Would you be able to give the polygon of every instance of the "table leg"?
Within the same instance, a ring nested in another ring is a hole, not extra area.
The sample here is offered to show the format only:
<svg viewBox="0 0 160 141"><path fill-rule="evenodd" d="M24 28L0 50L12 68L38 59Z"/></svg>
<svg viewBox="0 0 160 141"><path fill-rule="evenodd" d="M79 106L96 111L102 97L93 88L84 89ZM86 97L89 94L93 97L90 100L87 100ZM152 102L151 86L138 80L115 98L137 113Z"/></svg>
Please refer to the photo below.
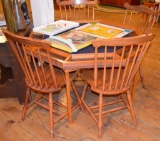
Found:
<svg viewBox="0 0 160 141"><path fill-rule="evenodd" d="M73 123L72 122L72 118L71 107L71 103L70 90L70 85L69 72L65 72L66 84L66 89L67 103L67 108L68 116L69 124Z"/></svg>
<svg viewBox="0 0 160 141"><path fill-rule="evenodd" d="M132 87L131 92L131 97L133 103L134 98L135 90L137 82L137 78L138 72L137 72L134 78Z"/></svg>

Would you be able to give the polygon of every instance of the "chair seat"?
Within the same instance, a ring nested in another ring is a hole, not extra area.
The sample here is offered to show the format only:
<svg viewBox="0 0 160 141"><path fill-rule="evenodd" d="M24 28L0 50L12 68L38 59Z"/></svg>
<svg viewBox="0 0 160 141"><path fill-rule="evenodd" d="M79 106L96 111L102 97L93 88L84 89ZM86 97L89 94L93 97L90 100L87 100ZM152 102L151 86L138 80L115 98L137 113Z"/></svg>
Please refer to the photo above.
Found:
<svg viewBox="0 0 160 141"><path fill-rule="evenodd" d="M118 72L118 69L114 71L113 76L111 88L109 88L110 86L109 87L111 73L111 69L107 69L106 72L107 70L106 74L108 74L105 85L105 89L103 91L103 69L99 69L98 72L97 86L95 89L94 84L94 70L92 69L84 69L86 70L82 70L81 77L90 85L92 90L98 93L100 93L108 95L114 95L114 94L116 95L122 93L131 87L126 87L126 89L123 85L122 88L123 89L120 89L122 80L122 74L124 71L121 72L118 84L117 83L117 87L114 85L116 85L116 81Z"/></svg>
<svg viewBox="0 0 160 141"><path fill-rule="evenodd" d="M44 68L44 72L46 76L47 77L43 78L43 69L42 71L41 66L39 66L38 71L40 76L43 81L41 81L41 85L38 79L36 71L34 73L36 83L37 81L37 86L31 84L33 83L30 83L26 78L26 84L31 88L37 91L40 91L44 93L55 92L59 91L61 88L62 87L66 84L65 81L65 75L63 71L59 68L54 66L53 68L54 68L56 78L57 86L59 87L54 86L54 82L53 82L54 80L52 78L52 73L51 73L49 65L46 63L43 64ZM73 79L75 77L76 73L77 72L73 72L71 73L70 74L70 79ZM43 82L47 81L48 82L48 86L49 87L45 86L46 84Z"/></svg>

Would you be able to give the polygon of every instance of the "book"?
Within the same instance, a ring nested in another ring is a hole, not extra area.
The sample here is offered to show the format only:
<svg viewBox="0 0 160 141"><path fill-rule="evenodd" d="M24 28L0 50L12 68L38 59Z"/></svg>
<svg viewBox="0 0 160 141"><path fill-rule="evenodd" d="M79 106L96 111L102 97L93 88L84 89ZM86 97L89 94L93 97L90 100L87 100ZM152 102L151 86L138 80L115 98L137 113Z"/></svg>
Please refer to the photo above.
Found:
<svg viewBox="0 0 160 141"><path fill-rule="evenodd" d="M58 20L60 21L55 21L55 22L45 25L34 28L33 27L33 31L39 33L47 35L55 35L57 34L65 31L79 26L79 23L70 21L62 20Z"/></svg>
<svg viewBox="0 0 160 141"><path fill-rule="evenodd" d="M133 31L131 30L120 28L119 28L112 26L107 25L99 23L95 23L91 24L92 23L88 24L87 24L78 28L77 29L77 30L88 33L88 34L98 36L96 37L102 38L106 38L108 39L121 37L125 36L125 35L130 33L131 32Z"/></svg>
<svg viewBox="0 0 160 141"><path fill-rule="evenodd" d="M76 52L81 49L87 47L85 46L89 46L93 40L97 38L98 37L94 36L78 31L74 30L72 30L61 34L57 36L50 36L47 40L51 41L51 46L62 50L70 53L75 52Z"/></svg>

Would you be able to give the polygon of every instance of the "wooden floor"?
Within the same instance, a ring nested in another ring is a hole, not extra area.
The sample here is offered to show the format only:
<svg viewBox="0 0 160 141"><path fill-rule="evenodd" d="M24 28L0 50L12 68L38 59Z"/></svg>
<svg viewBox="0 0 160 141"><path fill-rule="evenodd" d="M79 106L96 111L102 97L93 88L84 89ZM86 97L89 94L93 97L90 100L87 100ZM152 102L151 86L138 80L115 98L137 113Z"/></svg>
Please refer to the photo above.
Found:
<svg viewBox="0 0 160 141"><path fill-rule="evenodd" d="M137 127L134 127L130 114L127 110L125 110L112 114L108 115L103 118L103 123L102 138L100 139L97 138L97 126L88 114L87 112L82 112L78 107L73 113L73 124L69 125L68 122L67 117L62 120L55 125L54 132L55 136L52 140L48 132L49 129L48 124L48 112L40 107L36 106L29 111L24 121L21 121L21 113L23 105L19 105L18 100L13 98L4 99L0 99L0 141L160 141L160 23L157 23L154 27L153 31L156 35L142 63L142 70L146 86L146 89L142 88L141 83L138 83L136 89L135 93L134 108L136 113ZM99 18L117 22L122 22L124 14L112 13L107 13L97 12L97 18ZM76 84L80 93L82 92L83 82L77 82ZM66 90L63 90L59 99L65 102L66 101L63 96ZM59 18L59 14L55 13L56 20ZM87 92L90 93L90 91Z"/></svg>

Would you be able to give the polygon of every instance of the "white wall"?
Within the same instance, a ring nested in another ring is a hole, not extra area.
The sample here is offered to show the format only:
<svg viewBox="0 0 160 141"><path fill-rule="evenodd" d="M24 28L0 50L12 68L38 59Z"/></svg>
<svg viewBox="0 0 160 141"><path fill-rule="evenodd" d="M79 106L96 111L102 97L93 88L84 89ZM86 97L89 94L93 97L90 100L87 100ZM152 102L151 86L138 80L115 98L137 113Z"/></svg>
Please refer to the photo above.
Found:
<svg viewBox="0 0 160 141"><path fill-rule="evenodd" d="M54 9L53 0L30 0L30 1L32 12L33 23L34 27L38 27L39 26L48 24L54 22Z"/></svg>

